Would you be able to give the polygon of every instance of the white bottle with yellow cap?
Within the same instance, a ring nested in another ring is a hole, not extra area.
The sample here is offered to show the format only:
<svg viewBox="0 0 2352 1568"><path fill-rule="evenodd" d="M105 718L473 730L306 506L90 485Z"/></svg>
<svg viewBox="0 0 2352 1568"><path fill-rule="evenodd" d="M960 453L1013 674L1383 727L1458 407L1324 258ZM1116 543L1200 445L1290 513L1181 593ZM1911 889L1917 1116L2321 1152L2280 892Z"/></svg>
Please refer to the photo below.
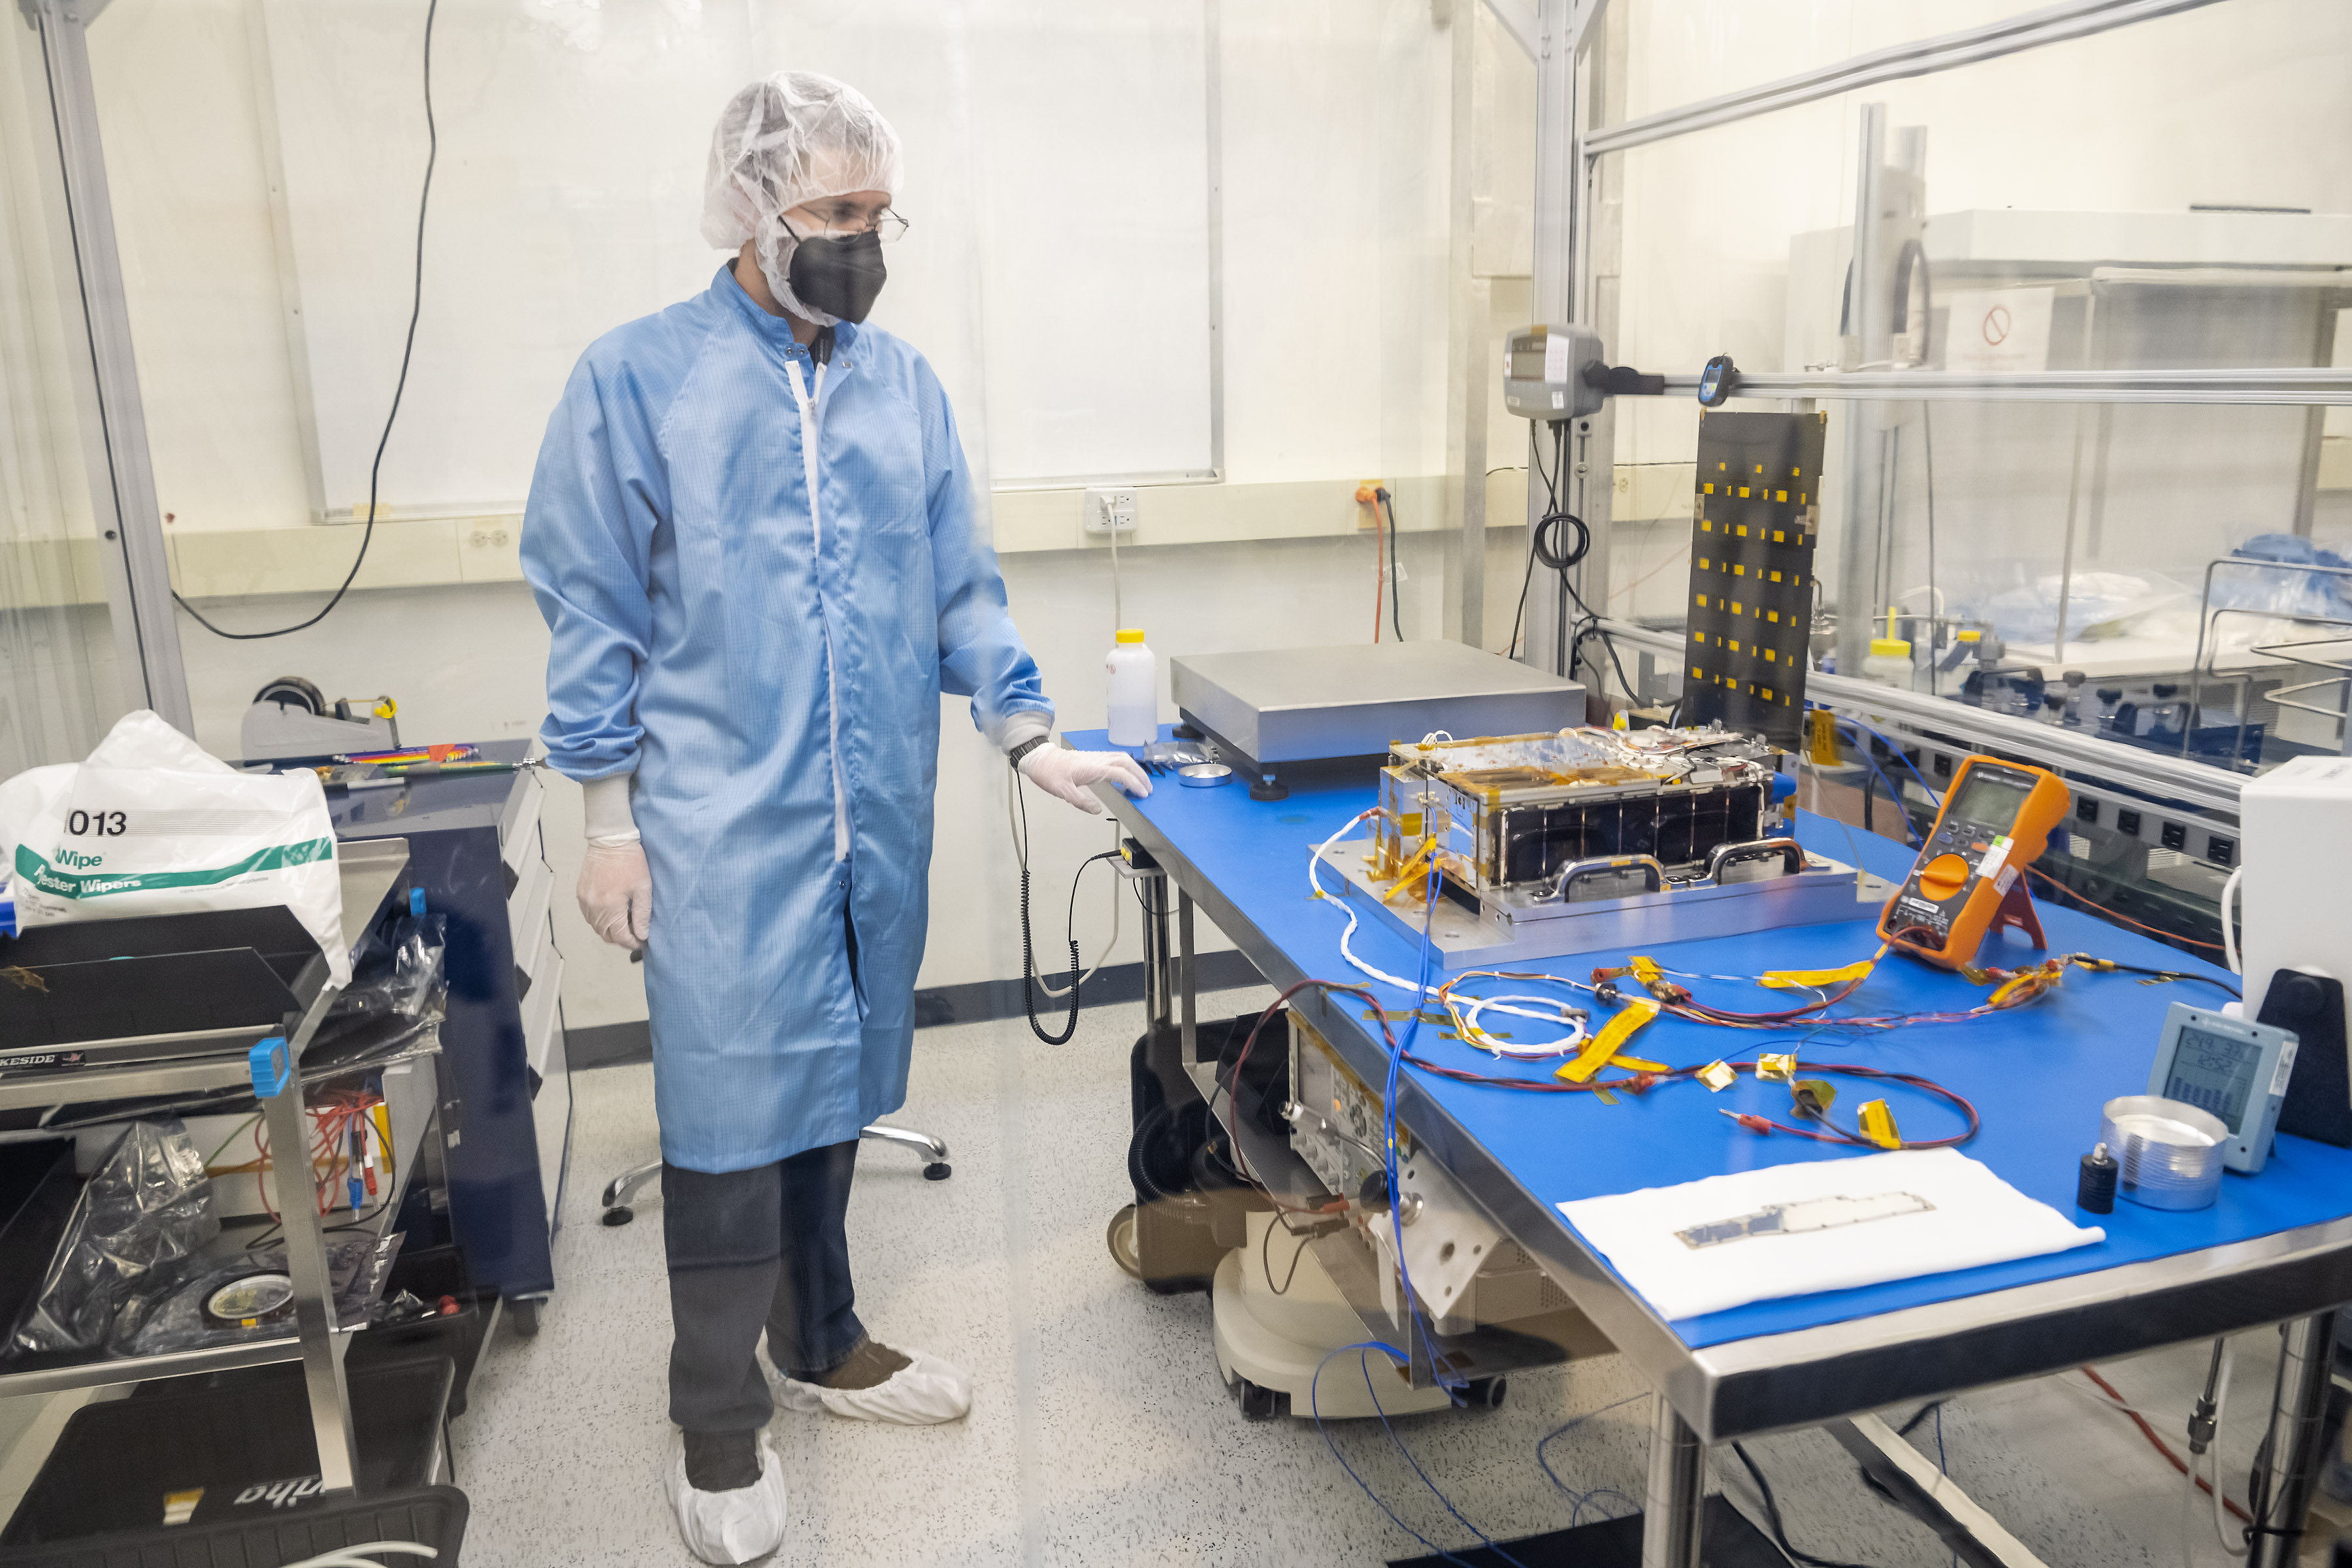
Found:
<svg viewBox="0 0 2352 1568"><path fill-rule="evenodd" d="M1108 739L1116 747L1140 747L1158 740L1158 718L1156 658L1145 643L1141 629L1121 629L1116 632L1116 643L1105 659L1108 675Z"/></svg>
<svg viewBox="0 0 2352 1568"><path fill-rule="evenodd" d="M1906 689L1914 686L1915 675L1910 641L1895 636L1895 612L1891 608L1887 613L1886 636L1870 640L1868 657L1864 660L1861 673L1865 679Z"/></svg>

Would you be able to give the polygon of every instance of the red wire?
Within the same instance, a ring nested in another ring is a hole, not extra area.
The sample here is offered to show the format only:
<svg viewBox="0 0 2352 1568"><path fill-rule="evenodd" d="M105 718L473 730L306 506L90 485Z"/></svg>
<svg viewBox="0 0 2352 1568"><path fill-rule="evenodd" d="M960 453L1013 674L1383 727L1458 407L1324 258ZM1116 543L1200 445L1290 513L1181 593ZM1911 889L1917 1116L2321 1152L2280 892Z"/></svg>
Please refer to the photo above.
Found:
<svg viewBox="0 0 2352 1568"><path fill-rule="evenodd" d="M354 1169L348 1153L349 1136L357 1121L380 1100L374 1096L342 1089L331 1091L320 1103L310 1107L313 1138L310 1147L313 1167L314 1204L321 1216L331 1211L330 1196L339 1173ZM275 1175L275 1163L271 1157L266 1120L254 1121L252 1136L257 1156L257 1195L267 1216L275 1224L282 1224L282 1217L270 1202L265 1174ZM316 1165L322 1158L328 1165L325 1178L317 1175Z"/></svg>
<svg viewBox="0 0 2352 1568"><path fill-rule="evenodd" d="M1386 544L1378 503L1376 499L1373 504L1376 553L1376 583L1374 636L1375 644L1381 643L1385 596Z"/></svg>
<svg viewBox="0 0 2352 1568"><path fill-rule="evenodd" d="M1237 1056L1227 1088L1231 1125L1237 1128L1241 1122L1237 1098L1244 1068L1259 1033L1293 996L1305 990L1315 988L1356 994L1367 1000L1378 1013L1380 1004L1368 988L1309 979L1299 982L1282 992L1256 1020ZM1288 1213L1326 1214L1344 1209L1348 1201L1343 1194L1332 1204L1315 1208L1287 1204L1275 1194L1263 1179L1250 1170L1237 1132L1231 1139L1236 1170L1261 1191L1276 1208ZM1380 1020L1384 1036L1390 1036L1385 1018ZM1396 1045L1391 1035L1389 1043L1392 1050Z"/></svg>
<svg viewBox="0 0 2352 1568"><path fill-rule="evenodd" d="M2190 1475L2189 1466L2170 1448L2137 1410L2122 1409L2118 1412L2126 1415L2179 1474ZM2120 1406L2126 1404L2123 1395L2092 1366L2084 1364L2079 1368ZM2223 1494L2222 1503L2229 1512L2244 1523L2251 1525L2254 1522L2247 1510ZM2198 1488L2210 1494L2214 1489L2201 1475L2193 1478Z"/></svg>
<svg viewBox="0 0 2352 1568"><path fill-rule="evenodd" d="M1551 1093L1594 1092L1609 1089L1638 1094L1661 1082L1695 1077L1698 1068L1672 1068L1661 1074L1640 1073L1629 1078L1571 1083L1553 1078L1532 1079L1497 1077L1450 1068L1409 1054L1403 1058L1409 1065L1453 1080L1525 1092ZM1961 1113L1969 1124L1964 1133L1943 1139L1904 1142L1902 1149L1921 1149L1956 1146L1971 1139L1980 1128L1980 1117L1974 1104L1958 1092L1925 1078L1862 1065L1807 1062L1806 1071L1901 1082L1944 1099ZM1832 1126L1833 1136L1758 1116L1778 1131L1822 1142L1875 1148L1879 1145L1846 1134ZM1734 1068L1756 1069L1754 1061L1727 1063Z"/></svg>
<svg viewBox="0 0 2352 1568"><path fill-rule="evenodd" d="M1744 1013L1717 1008L1696 1001L1676 1005L1677 1011L1686 1016L1698 1014L1702 1021L1712 1020L1743 1024L1795 1022L1842 1002L1862 987L1866 976L1848 983L1844 987L1815 1003L1784 1011L1763 1013Z"/></svg>
<svg viewBox="0 0 2352 1568"><path fill-rule="evenodd" d="M2030 864L2025 868L2029 874L2039 878L2069 898L2103 916L2157 937L2214 952L2227 952L2223 944L2202 942L2146 925L2098 903Z"/></svg>

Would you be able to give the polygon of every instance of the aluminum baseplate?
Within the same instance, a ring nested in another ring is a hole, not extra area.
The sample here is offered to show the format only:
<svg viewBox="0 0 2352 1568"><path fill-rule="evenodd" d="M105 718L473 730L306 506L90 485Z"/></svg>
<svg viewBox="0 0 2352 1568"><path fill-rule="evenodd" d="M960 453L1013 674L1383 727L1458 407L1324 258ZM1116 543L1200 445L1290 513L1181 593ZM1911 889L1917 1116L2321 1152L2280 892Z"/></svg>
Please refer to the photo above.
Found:
<svg viewBox="0 0 2352 1568"><path fill-rule="evenodd" d="M1439 964L1445 973L1603 950L1644 949L1672 942L1732 935L1789 926L1834 922L1873 917L1892 889L1843 863L1811 854L1803 870L1717 883L1701 879L1630 896L1561 903L1536 903L1532 893L1516 890L1479 895L1475 908L1451 880L1432 916L1431 937ZM1365 838L1333 846L1325 866L1341 873L1346 899L1409 942L1421 941L1423 906L1412 893L1389 902L1397 882L1374 877L1377 844Z"/></svg>

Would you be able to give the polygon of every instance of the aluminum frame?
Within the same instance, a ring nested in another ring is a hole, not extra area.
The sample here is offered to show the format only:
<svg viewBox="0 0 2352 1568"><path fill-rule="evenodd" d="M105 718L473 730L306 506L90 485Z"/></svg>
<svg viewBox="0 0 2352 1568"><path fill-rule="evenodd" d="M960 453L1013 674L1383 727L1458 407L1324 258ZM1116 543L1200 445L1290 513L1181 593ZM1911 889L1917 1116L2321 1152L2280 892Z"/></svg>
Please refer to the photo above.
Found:
<svg viewBox="0 0 2352 1568"><path fill-rule="evenodd" d="M1731 396L1766 398L1807 397L1869 401L2053 402L2076 404L2149 403L2210 405L2352 405L2352 369L2291 367L2130 371L2069 371L1978 374L1915 371L1872 371L1813 374L1740 373ZM1668 394L1696 394L1701 379L1697 374L1667 374L1664 378Z"/></svg>
<svg viewBox="0 0 2352 1568"><path fill-rule="evenodd" d="M1818 1330L1690 1352L1408 1078L1398 1113L1660 1390L1643 1553L1645 1568L1689 1568L1696 1563L1706 1442L1748 1431L1817 1424L1899 1399L2050 1371L2091 1354L2113 1354L2226 1331L2326 1308L2352 1290L2352 1218L2279 1237ZM2071 0L1990 26L1866 54L1805 74L1586 133L1579 123L1574 58L1599 12L1595 0L1540 0L1533 315L1570 321L1591 290L1590 226L1601 155L1885 81L1928 74L2197 8L2211 0ZM1813 684L1837 706L1857 706L2036 750L2111 778L2169 778L2168 794L2234 816L2241 780L2223 772L2032 724L1847 679L1817 676ZM2255 384L2175 380L2160 386L2033 383L1993 395L2063 401L2326 401L2332 387L2285 372ZM2312 1379L2290 1388L2283 1375L2273 1408L2295 1407L2277 1447L2295 1496L2316 1464ZM1586 453L1580 443L1572 505L1595 537L1578 587L1608 610L1608 486L1594 507ZM1921 376L1874 372L1892 382L1882 391L1857 377L1748 382L1757 395L1922 396ZM1205 889L1197 892L1237 942L1278 984L1299 979L1228 901L1221 910ZM1528 662L1553 667L1566 594L1529 603ZM1374 1044L1337 1009L1318 1002L1328 1037L1347 1058L1376 1058ZM1197 874L1160 838L1154 850L1188 888ZM1682 638L1643 634L1639 642L1682 655ZM1531 538L1544 501L1531 482L1528 514ZM1597 421L1604 456L1613 450L1606 419ZM1127 813L1146 843L1160 837Z"/></svg>
<svg viewBox="0 0 2352 1568"><path fill-rule="evenodd" d="M1635 119L1593 132L1585 139L1584 154L1590 162L1606 154L1817 100L1871 85L1931 74L2198 8L2215 0L2066 0L2060 4L1974 28L1898 45L1785 78Z"/></svg>
<svg viewBox="0 0 2352 1568"><path fill-rule="evenodd" d="M143 703L184 733L194 734L194 722L181 647L110 200L85 30L106 0L18 0L19 8L38 36L58 153L73 262L96 395L99 447L91 455L93 500L100 513L103 561L108 574L121 678L127 687L135 675Z"/></svg>
<svg viewBox="0 0 2352 1568"><path fill-rule="evenodd" d="M1836 710L1893 716L1918 725L2046 758L2054 766L2085 772L2234 820L2246 776L2179 756L2129 746L2028 720L1971 708L1945 698L1913 692L1852 677L1816 673L1808 676L1806 695L1812 702ZM1599 623L1603 634L1641 648L1679 658L1684 645L1682 636L1611 618Z"/></svg>

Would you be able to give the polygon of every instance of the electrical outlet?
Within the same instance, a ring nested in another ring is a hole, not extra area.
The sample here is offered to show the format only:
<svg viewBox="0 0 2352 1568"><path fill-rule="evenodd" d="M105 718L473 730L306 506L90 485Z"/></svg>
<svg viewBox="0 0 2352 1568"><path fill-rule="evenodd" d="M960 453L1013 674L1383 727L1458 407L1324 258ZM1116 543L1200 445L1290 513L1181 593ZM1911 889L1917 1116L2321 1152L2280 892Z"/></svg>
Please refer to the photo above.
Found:
<svg viewBox="0 0 2352 1568"><path fill-rule="evenodd" d="M1137 529L1137 491L1131 487L1088 489L1084 495L1084 531L1090 535L1132 534Z"/></svg>
<svg viewBox="0 0 2352 1568"><path fill-rule="evenodd" d="M1376 494L1377 489L1382 486L1383 480L1373 479L1361 481L1355 491L1354 498L1357 507L1357 525L1360 530L1371 530L1381 527L1383 521Z"/></svg>

